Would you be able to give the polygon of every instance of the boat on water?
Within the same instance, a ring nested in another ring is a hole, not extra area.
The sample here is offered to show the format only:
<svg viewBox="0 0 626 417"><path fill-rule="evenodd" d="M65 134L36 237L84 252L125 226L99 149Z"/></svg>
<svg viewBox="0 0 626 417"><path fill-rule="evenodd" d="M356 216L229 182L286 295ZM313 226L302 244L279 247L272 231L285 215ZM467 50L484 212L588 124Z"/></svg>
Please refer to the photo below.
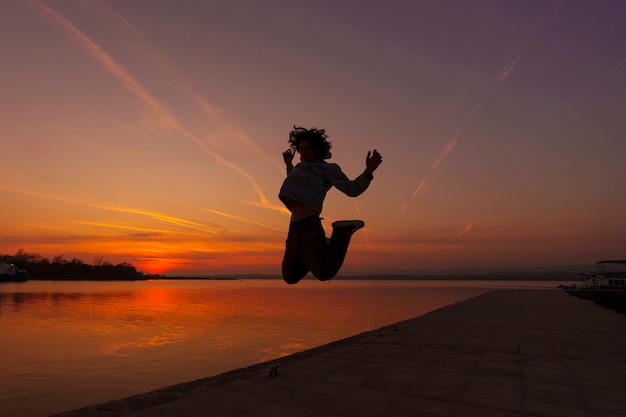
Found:
<svg viewBox="0 0 626 417"><path fill-rule="evenodd" d="M14 264L4 262L0 261L0 282L23 282L28 280L28 274L26 270L17 268Z"/></svg>
<svg viewBox="0 0 626 417"><path fill-rule="evenodd" d="M596 262L596 271L594 272L581 273L582 288L589 289L621 289L626 290L626 260L607 260Z"/></svg>

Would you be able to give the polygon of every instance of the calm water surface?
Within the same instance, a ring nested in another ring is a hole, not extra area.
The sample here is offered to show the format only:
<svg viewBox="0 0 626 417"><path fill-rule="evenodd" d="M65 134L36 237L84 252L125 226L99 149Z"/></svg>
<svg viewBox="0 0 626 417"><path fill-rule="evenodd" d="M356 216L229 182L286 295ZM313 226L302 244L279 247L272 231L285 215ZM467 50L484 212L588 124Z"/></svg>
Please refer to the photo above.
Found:
<svg viewBox="0 0 626 417"><path fill-rule="evenodd" d="M413 317L480 294L494 288L556 288L556 282L478 281L368 281L339 280L323 283L313 280L305 280L295 286L288 286L280 280L186 281L159 281L113 282L36 281L0 284L0 416L40 417L216 374L294 353Z"/></svg>

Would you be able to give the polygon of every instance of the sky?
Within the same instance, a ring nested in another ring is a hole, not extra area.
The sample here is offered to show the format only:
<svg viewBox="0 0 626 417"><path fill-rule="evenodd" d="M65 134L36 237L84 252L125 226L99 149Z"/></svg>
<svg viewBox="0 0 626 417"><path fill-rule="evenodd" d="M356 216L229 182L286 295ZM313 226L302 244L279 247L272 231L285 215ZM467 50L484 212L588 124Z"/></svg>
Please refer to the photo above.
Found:
<svg viewBox="0 0 626 417"><path fill-rule="evenodd" d="M51 258L61 255L67 260L129 262L142 272L168 275L279 274L289 218L277 195L286 174L282 158L292 126L325 128L333 147L333 159L351 179L364 171L367 152L376 148L384 158L367 192L353 199L334 189L328 192L322 215L328 233L332 220L361 218L367 226L354 235L341 275L457 268L588 265L600 260L626 258L626 25L626 2L619 0L506 1L494 0L266 0L252 1L212 0L7 0L0 2L0 146L2 157L0 168L0 254L14 254L19 249Z"/></svg>

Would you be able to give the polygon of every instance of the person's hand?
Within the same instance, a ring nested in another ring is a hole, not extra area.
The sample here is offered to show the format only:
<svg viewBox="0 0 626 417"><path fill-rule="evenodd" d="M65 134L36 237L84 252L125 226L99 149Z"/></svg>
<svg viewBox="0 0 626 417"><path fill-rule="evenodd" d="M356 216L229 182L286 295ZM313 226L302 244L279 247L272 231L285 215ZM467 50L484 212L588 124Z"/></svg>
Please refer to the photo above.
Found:
<svg viewBox="0 0 626 417"><path fill-rule="evenodd" d="M288 149L281 155L283 155L283 159L287 167L293 166L293 161L295 153L296 152L292 149Z"/></svg>
<svg viewBox="0 0 626 417"><path fill-rule="evenodd" d="M369 150L366 159L366 168L365 172L369 174L372 174L379 166L382 162L382 157L380 153L375 149L374 150L372 154Z"/></svg>

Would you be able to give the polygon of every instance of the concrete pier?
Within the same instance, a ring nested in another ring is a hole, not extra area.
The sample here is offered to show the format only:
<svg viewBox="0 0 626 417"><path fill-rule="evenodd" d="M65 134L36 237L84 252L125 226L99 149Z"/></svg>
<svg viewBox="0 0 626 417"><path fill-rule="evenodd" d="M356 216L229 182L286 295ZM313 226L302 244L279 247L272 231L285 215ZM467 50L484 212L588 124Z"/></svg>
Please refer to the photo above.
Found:
<svg viewBox="0 0 626 417"><path fill-rule="evenodd" d="M388 417L441 416L458 417L525 416L548 417L607 417L626 416L626 316L569 295L559 290L498 290L443 308L413 319L274 361L108 403L60 414L64 417L118 416L137 417Z"/></svg>

